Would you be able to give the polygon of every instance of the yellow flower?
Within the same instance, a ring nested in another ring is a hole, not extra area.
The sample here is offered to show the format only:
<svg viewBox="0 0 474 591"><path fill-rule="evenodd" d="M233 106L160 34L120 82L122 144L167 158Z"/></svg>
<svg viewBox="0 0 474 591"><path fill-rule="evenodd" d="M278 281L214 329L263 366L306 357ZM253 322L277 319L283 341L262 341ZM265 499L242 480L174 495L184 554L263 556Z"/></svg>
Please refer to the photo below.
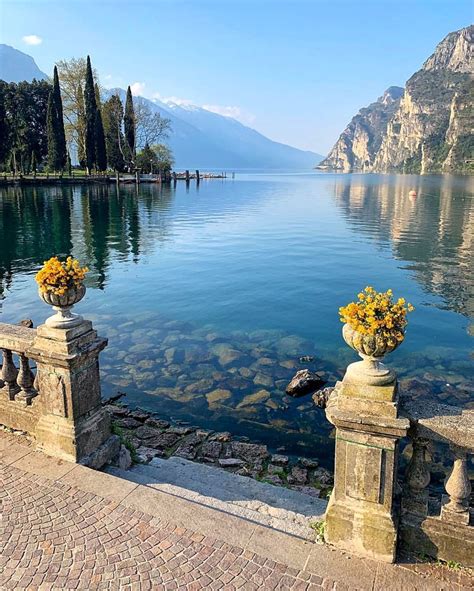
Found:
<svg viewBox="0 0 474 591"><path fill-rule="evenodd" d="M47 261L45 261L43 266L35 277L36 280L42 293L49 292L58 295L64 295L70 288L80 286L85 276L88 271L87 267L80 268L79 261L69 256L64 262L59 261L58 257L53 257Z"/></svg>
<svg viewBox="0 0 474 591"><path fill-rule="evenodd" d="M358 294L358 301L339 308L340 321L348 324L355 330L362 334L381 335L394 345L404 339L404 329L407 323L406 317L407 313L413 311L414 307L403 298L399 298L395 303L393 299L393 292L390 288L385 292L377 292L372 286L368 286Z"/></svg>

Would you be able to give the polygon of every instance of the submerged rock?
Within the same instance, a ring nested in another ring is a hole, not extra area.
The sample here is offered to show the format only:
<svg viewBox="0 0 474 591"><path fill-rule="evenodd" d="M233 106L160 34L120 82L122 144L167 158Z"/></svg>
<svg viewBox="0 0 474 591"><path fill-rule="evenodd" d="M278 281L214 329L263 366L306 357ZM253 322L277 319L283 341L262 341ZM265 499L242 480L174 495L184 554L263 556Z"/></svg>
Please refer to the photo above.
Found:
<svg viewBox="0 0 474 591"><path fill-rule="evenodd" d="M270 393L267 391L262 389L255 393L245 396L242 400L237 406L236 408L241 408L246 406L253 405L261 403L265 401L270 397Z"/></svg>
<svg viewBox="0 0 474 591"><path fill-rule="evenodd" d="M224 389L217 389L205 395L208 402L209 407L211 407L232 397L231 391Z"/></svg>
<svg viewBox="0 0 474 591"><path fill-rule="evenodd" d="M291 396L296 397L302 396L309 393L314 392L320 388L325 383L318 374L307 369L305 369L297 372L286 388L286 392Z"/></svg>

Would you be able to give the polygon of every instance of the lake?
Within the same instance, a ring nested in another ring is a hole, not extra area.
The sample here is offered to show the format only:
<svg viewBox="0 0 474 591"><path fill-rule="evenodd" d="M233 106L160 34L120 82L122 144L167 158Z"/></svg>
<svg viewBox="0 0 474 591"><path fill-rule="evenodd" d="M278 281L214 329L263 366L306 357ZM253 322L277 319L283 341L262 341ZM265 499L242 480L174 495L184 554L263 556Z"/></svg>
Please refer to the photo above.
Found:
<svg viewBox="0 0 474 591"><path fill-rule="evenodd" d="M126 391L128 401L162 416L213 429L227 430L293 453L324 456L331 445L331 427L309 397L294 399L285 395L285 386L297 369L308 367L322 372L328 386L343 376L345 366L358 358L343 342L337 308L352 300L366 284L404 297L417 308L410 316L405 343L386 360L398 373L402 386L415 396L431 396L451 404L473 407L474 221L473 178L453 175L346 175L315 173L286 174L236 174L236 178L170 186L85 186L0 189L0 321L14 323L30 317L37 327L52 311L38 298L34 274L49 256L71 254L89 267L86 297L75 310L93 321L99 333L110 340L101 358L104 396ZM300 356L315 358L301 364ZM409 190L415 189L418 197L409 197Z"/></svg>

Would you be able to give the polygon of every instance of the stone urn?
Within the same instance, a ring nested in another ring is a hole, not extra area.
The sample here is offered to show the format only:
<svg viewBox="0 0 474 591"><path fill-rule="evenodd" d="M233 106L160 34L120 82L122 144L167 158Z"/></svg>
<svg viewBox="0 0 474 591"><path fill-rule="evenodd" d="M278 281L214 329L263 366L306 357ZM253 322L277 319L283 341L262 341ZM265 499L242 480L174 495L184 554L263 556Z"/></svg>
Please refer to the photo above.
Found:
<svg viewBox="0 0 474 591"><path fill-rule="evenodd" d="M47 319L45 323L48 327L55 328L68 329L81 324L83 320L82 316L75 314L71 312L73 306L83 299L86 292L86 287L82 284L68 289L65 294L59 295L49 292L43 292L39 289L39 296L44 302L53 307L56 313Z"/></svg>
<svg viewBox="0 0 474 591"><path fill-rule="evenodd" d="M346 323L343 327L342 332L345 341L352 349L356 350L363 361L353 363L348 366L346 374L351 380L371 385L382 385L392 382L396 377L394 372L385 366L382 362L384 356L396 349L400 343L399 341L389 343L388 339L380 335L368 335L360 333Z"/></svg>

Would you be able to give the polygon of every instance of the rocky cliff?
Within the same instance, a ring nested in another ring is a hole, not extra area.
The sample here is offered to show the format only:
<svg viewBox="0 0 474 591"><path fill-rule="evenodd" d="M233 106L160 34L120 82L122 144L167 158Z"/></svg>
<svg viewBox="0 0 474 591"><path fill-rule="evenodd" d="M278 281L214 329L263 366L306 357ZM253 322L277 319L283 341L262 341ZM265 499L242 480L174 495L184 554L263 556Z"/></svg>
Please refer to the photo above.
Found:
<svg viewBox="0 0 474 591"><path fill-rule="evenodd" d="M474 25L448 35L437 47L434 53L408 81L401 97L393 98L391 103L384 106L383 98L359 112L342 134L330 154L321 164L328 168L348 172L352 170L377 171L399 170L405 172L474 171L474 107L473 73L474 69ZM364 111L379 113L368 117ZM372 137L372 144L367 140Z"/></svg>
<svg viewBox="0 0 474 591"><path fill-rule="evenodd" d="M343 132L325 160L320 163L319 168L326 168L348 172L355 170L369 171L374 164L374 160L379 150L387 128L388 123L399 105L403 92L403 88L393 86L386 90L384 94L375 102L360 110Z"/></svg>

